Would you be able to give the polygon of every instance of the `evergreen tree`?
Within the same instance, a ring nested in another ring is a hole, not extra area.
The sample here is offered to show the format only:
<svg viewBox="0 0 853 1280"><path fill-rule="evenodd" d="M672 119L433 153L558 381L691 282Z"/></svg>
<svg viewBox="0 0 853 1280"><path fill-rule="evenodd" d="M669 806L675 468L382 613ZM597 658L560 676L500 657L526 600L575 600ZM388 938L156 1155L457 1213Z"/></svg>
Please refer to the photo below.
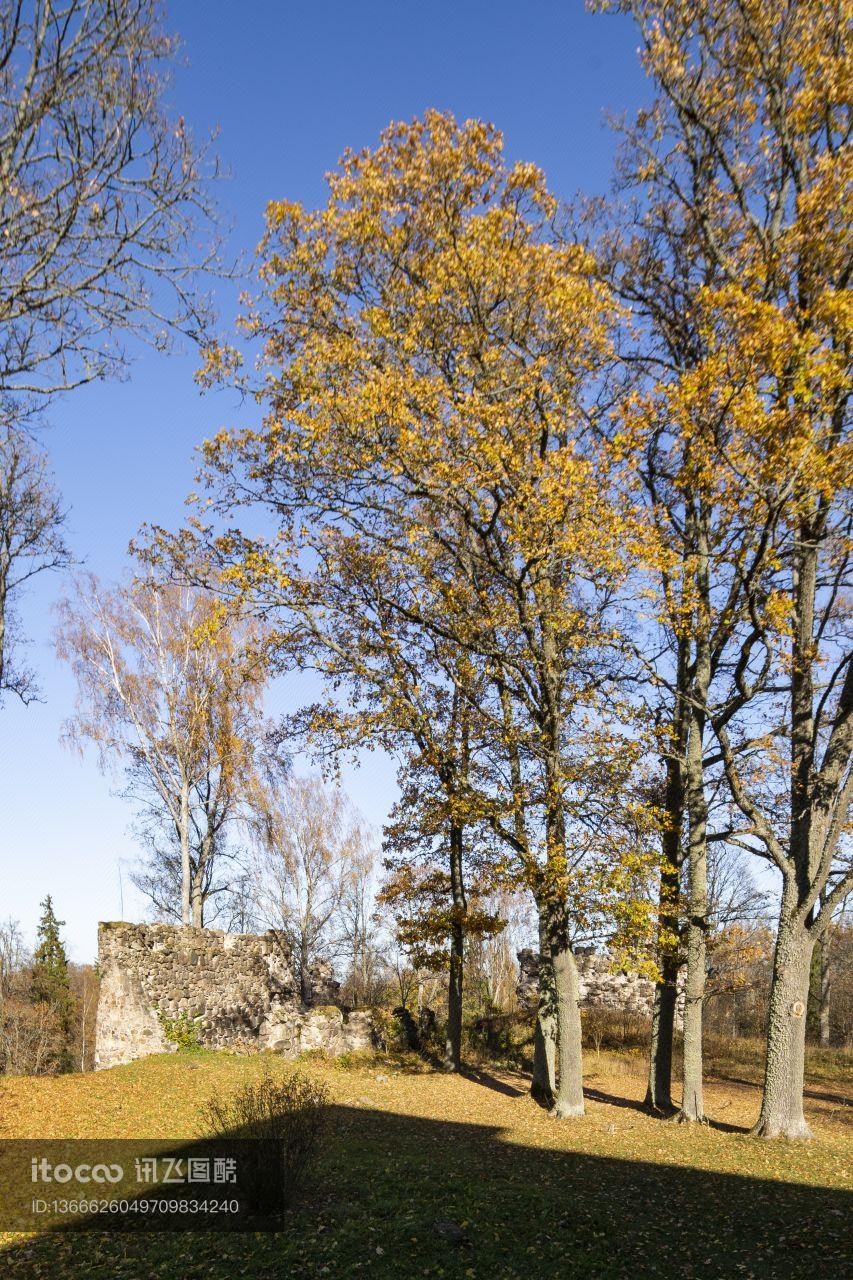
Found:
<svg viewBox="0 0 853 1280"><path fill-rule="evenodd" d="M32 1003L46 1003L56 1017L65 1041L64 1065L67 1070L70 1064L74 1001L70 985L67 955L59 932L65 922L58 920L54 912L51 895L47 895L41 904L42 914L37 931L38 942L34 953L31 988Z"/></svg>

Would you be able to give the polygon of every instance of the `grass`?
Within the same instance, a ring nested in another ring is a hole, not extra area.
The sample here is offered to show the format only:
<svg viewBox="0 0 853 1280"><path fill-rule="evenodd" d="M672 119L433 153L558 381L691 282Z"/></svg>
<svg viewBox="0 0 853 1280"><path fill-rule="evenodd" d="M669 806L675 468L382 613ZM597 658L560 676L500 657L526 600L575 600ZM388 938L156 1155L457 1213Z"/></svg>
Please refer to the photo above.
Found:
<svg viewBox="0 0 853 1280"><path fill-rule="evenodd" d="M228 1280L242 1276L313 1280L317 1277L435 1277L618 1280L630 1277L808 1277L849 1275L850 1160L853 1144L850 1082L827 1061L809 1084L807 1110L817 1137L808 1144L766 1143L747 1136L759 1102L750 1048L739 1058L730 1049L713 1058L706 1103L714 1124L694 1129L653 1119L642 1112L643 1062L636 1054L589 1053L586 1076L588 1115L581 1121L553 1122L526 1094L526 1078L513 1072L474 1068L462 1078L447 1076L410 1057L355 1059L346 1067L314 1056L302 1067L330 1090L329 1138L317 1177L279 1232L249 1236L206 1233L137 1236L90 1232L0 1238L0 1267L6 1277L85 1277L121 1280ZM196 1135L205 1102L269 1071L286 1074L292 1065L274 1058L204 1054L159 1056L97 1075L9 1079L0 1088L1 1137L137 1136L178 1138Z"/></svg>

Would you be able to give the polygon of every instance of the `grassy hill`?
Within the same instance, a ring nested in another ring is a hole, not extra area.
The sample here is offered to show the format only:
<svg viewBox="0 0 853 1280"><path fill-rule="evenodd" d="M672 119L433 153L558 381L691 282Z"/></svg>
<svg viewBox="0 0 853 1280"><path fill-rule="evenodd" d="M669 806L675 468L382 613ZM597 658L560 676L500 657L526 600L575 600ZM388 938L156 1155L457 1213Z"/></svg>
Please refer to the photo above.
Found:
<svg viewBox="0 0 853 1280"><path fill-rule="evenodd" d="M757 1113L756 1064L746 1052L740 1060L730 1052L708 1085L707 1104L714 1123L695 1129L653 1119L639 1109L644 1087L641 1058L589 1054L586 1079L589 1114L581 1121L554 1122L526 1094L526 1078L510 1072L472 1069L465 1077L448 1077L414 1058L377 1058L346 1065L311 1058L301 1066L326 1081L331 1097L330 1127L320 1168L278 1233L264 1234L183 1233L138 1235L59 1231L36 1237L0 1236L0 1263L4 1276L231 1280L235 1277L481 1277L485 1280L550 1277L601 1280L634 1277L816 1277L850 1274L852 1115L849 1072L841 1060L817 1059L810 1077L808 1110L817 1138L810 1144L760 1143L745 1132ZM200 1053L159 1056L94 1075L7 1079L0 1086L1 1137L193 1137L199 1133L201 1107L214 1094L222 1096L250 1076L291 1070L281 1059Z"/></svg>

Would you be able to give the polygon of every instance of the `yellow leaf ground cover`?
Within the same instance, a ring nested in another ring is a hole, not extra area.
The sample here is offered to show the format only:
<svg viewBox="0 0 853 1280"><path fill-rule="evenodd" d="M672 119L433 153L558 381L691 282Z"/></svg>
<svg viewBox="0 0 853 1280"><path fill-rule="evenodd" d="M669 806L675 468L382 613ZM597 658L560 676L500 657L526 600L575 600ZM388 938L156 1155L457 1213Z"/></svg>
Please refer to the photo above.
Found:
<svg viewBox="0 0 853 1280"><path fill-rule="evenodd" d="M320 1168L278 1233L261 1234L184 1233L141 1236L101 1232L58 1232L34 1238L8 1234L0 1239L0 1269L9 1277L114 1277L118 1280L183 1277L445 1276L496 1278L692 1276L815 1277L851 1274L853 1098L848 1061L817 1066L807 1088L807 1113L816 1135L812 1143L763 1142L747 1136L759 1108L754 1061L723 1058L706 1094L711 1125L696 1128L659 1121L642 1112L643 1064L639 1057L589 1054L585 1077L587 1115L582 1121L552 1121L526 1094L527 1078L516 1073L473 1067L462 1078L445 1075L414 1058L365 1059L346 1066L310 1057L301 1068L325 1081L332 1097L329 1131ZM2 1137L119 1137L182 1138L198 1136L203 1103L261 1072L285 1073L293 1066L269 1055L248 1058L206 1053L159 1056L99 1074L5 1080L0 1087Z"/></svg>

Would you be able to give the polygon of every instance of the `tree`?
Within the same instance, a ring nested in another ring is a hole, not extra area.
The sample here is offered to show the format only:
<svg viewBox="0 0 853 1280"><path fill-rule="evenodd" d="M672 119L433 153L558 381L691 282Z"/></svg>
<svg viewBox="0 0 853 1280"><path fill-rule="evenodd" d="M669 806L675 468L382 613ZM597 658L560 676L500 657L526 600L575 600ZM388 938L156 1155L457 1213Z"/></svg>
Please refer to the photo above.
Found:
<svg viewBox="0 0 853 1280"><path fill-rule="evenodd" d="M770 1004L764 1093L757 1134L796 1137L809 1133L802 1114L804 1022L812 950L853 881L847 846L853 746L853 669L845 591L849 584L849 475L850 316L844 300L850 273L849 230L840 213L848 180L849 106L842 87L849 59L848 6L625 2L641 28L644 62L658 89L658 100L636 130L643 179L667 199L709 273L693 293L698 308L687 313L698 340L696 360L671 382L668 413L689 453L695 480L694 596L704 617L702 640L708 693L691 701L711 732L741 826L733 837L776 866L783 887ZM715 606L702 582L713 582L708 533L726 550L736 601Z"/></svg>
<svg viewBox="0 0 853 1280"><path fill-rule="evenodd" d="M461 1069L464 954L466 938L473 921L468 910L466 840L477 811L472 801L472 758L479 746L473 743L477 677L470 660L388 602L395 594L391 566L385 557L332 556L326 546L322 572L314 573L300 603L289 607L306 629L309 658L337 690L346 689L349 704L308 708L301 719L309 737L337 750L358 748L370 741L402 759L399 774L404 795L418 813L409 812L395 826L407 845L406 856L425 845L431 854L438 838L447 873L441 880L448 899L445 915L449 980L445 1066L450 1070Z"/></svg>
<svg viewBox="0 0 853 1280"><path fill-rule="evenodd" d="M22 971L29 961L29 957L24 941L19 922L10 917L0 924L0 1005L14 991Z"/></svg>
<svg viewBox="0 0 853 1280"><path fill-rule="evenodd" d="M204 346L211 319L210 302L197 287L202 274L216 270L217 248L208 180L217 172L184 123L165 110L170 65L178 45L162 28L159 0L4 0L0 5L0 693L8 688L27 701L36 696L32 676L9 665L13 619L7 613L10 592L33 574L69 561L62 539L62 510L50 484L43 455L28 440L23 431L55 395L95 380L123 374L128 362L125 339L143 340L162 350L179 333Z"/></svg>
<svg viewBox="0 0 853 1280"><path fill-rule="evenodd" d="M448 973L448 1011L444 1058L446 1070L461 1070L465 961L472 945L503 930L503 922L483 904L486 886L504 871L482 821L475 820L469 719L456 689L444 704L449 718L441 720L439 703L432 733L425 733L422 740L442 741L442 752L437 763L427 752L405 759L399 772L400 797L385 828L386 876L379 899L392 908L397 928L397 940L419 970Z"/></svg>
<svg viewBox="0 0 853 1280"><path fill-rule="evenodd" d="M345 952L352 939L345 937L340 914L350 908L353 894L360 894L372 860L369 836L359 816L339 789L325 785L319 777L290 778L271 790L260 824L260 843L250 868L251 892L258 919L267 928L283 935L293 955L303 1004L312 1002L312 971L319 962L331 962Z"/></svg>
<svg viewBox="0 0 853 1280"><path fill-rule="evenodd" d="M94 1069L95 1040L97 1011L99 992L99 973L97 965L71 965L70 977L75 1009L75 1015L73 1033L73 1049L76 1061L81 1072Z"/></svg>
<svg viewBox="0 0 853 1280"><path fill-rule="evenodd" d="M268 741L261 700L270 673L262 637L254 625L227 610L211 596L190 588L161 583L149 577L133 579L126 586L104 591L93 577L80 586L76 600L62 603L58 653L70 664L78 683L77 715L68 725L68 740L78 746L90 741L97 747L102 768L124 770L124 793L136 804L150 833L154 833L153 864L145 883L156 906L187 924L203 926L205 904L219 889L213 873L224 853L227 830L261 803L261 759Z"/></svg>
<svg viewBox="0 0 853 1280"><path fill-rule="evenodd" d="M63 1040L62 1069L67 1069L70 1064L72 1023L74 1014L75 1003L72 995L67 956L60 934L60 930L64 922L58 920L54 912L52 899L49 894L41 903L42 913L37 930L37 943L33 956L30 993L33 1004L46 1006L55 1018Z"/></svg>
<svg viewBox="0 0 853 1280"><path fill-rule="evenodd" d="M218 488L214 508L233 516L234 506L257 501L275 513L278 536L273 546L231 532L213 545L228 567L227 582L252 592L272 583L278 597L300 594L308 544L318 556L371 558L376 582L389 581L385 608L479 664L497 705L499 686L514 704L534 781L541 867L529 864L550 945L557 997L561 1067L554 1114L581 1113L580 1021L567 901L582 890L585 855L594 848L603 864L619 845L595 840L579 821L573 855L567 855L567 795L584 766L584 726L612 696L615 596L630 535L612 488L609 464L589 427L606 397L611 302L581 248L555 244L550 229L556 205L534 165L505 166L499 133L478 121L459 127L451 118L432 111L422 120L389 127L375 151L345 155L324 208L313 213L285 200L270 205L261 271L263 292L247 326L264 344L266 419L262 429L218 437L207 446L208 480ZM212 352L207 377L234 368L233 351ZM619 734L618 750L632 757Z"/></svg>
<svg viewBox="0 0 853 1280"><path fill-rule="evenodd" d="M342 960L342 997L348 1005L359 1008L375 1005L387 981L388 971L383 923L376 909L375 892L375 859L372 849L368 849L365 856L357 861L354 875L345 887L338 913Z"/></svg>
<svg viewBox="0 0 853 1280"><path fill-rule="evenodd" d="M196 147L182 119L172 119L164 108L170 66L177 42L162 30L160 7L154 0L6 0L0 10L0 394L19 416L54 393L121 372L127 364L121 338L135 335L161 347L172 330L203 341L209 316L207 302L194 288L199 269L212 266L214 246L198 255L198 230L212 224L213 210L205 190L206 157Z"/></svg>
<svg viewBox="0 0 853 1280"><path fill-rule="evenodd" d="M13 640L15 621L12 609L13 599L34 576L46 571L67 566L70 558L63 536L64 513L51 483L45 455L24 433L8 428L0 428L0 698L4 692L13 692L26 703L38 695L31 672L15 664Z"/></svg>

